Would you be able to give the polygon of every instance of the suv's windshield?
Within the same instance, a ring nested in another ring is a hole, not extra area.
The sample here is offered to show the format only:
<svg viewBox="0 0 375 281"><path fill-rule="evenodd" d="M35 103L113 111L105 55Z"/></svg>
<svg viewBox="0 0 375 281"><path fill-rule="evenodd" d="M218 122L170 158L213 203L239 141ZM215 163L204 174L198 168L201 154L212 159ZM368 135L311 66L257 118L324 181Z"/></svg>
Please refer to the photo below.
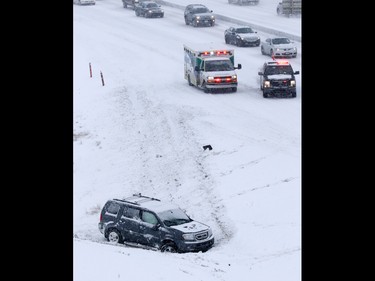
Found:
<svg viewBox="0 0 375 281"><path fill-rule="evenodd" d="M291 66L290 65L288 66L269 66L265 69L265 73L263 74L268 75L283 74L287 74L291 75L293 74L293 70Z"/></svg>
<svg viewBox="0 0 375 281"><path fill-rule="evenodd" d="M170 210L159 213L158 214L160 218L166 226L171 226L183 224L188 222L193 221L180 209L172 209L174 210Z"/></svg>
<svg viewBox="0 0 375 281"><path fill-rule="evenodd" d="M211 12L206 8L195 8L193 11L194 14L205 13Z"/></svg>
<svg viewBox="0 0 375 281"><path fill-rule="evenodd" d="M230 61L231 60L217 60L213 61L206 61L205 66L205 71L209 72L210 71L231 71L235 69Z"/></svg>

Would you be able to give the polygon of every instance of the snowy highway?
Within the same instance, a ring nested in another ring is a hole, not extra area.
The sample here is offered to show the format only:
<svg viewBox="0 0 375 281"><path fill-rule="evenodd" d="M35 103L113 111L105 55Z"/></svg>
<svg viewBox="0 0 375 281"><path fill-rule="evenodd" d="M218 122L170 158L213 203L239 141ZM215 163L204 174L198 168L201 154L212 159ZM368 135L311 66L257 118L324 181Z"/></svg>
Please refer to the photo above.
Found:
<svg viewBox="0 0 375 281"><path fill-rule="evenodd" d="M226 45L235 52L235 64L242 63L242 69L237 70L239 86L237 93L209 94L190 86L184 78L184 61L183 44L204 43L224 46L224 30L233 24L219 19L214 27L194 27L185 25L182 9L163 5L165 18L149 18L137 17L133 10L123 8L121 0L97 0L94 6L73 6L73 36L74 168L74 219L74 281L124 280L125 276L142 280L214 280L257 280L300 281L301 275L301 104L302 94L301 42L297 41L298 56L289 60L295 70L299 70L301 74L296 76L297 98L263 98L259 85L258 72L263 63L272 59L261 54L260 47L241 47ZM100 210L107 199L126 196L138 192L178 204L192 217L211 226L215 235L215 246L206 253L195 253L173 256L142 249L108 245L97 228ZM245 20L251 7L230 6L226 1L200 1L219 14L231 17L235 12L240 20ZM280 18L263 26L270 28L283 27L285 32L298 33L300 20ZM263 0L264 6L253 16L254 24L265 22L267 4L273 5L274 0ZM170 274L158 271L158 265L169 266ZM213 151L202 151L202 145L212 144ZM262 41L271 34L258 31ZM118 264L130 264L133 273L128 273L129 269ZM186 0L171 1L185 6ZM154 270L152 275L144 271L145 267ZM92 68L92 77L89 76L89 64ZM213 8L213 2L221 2Z"/></svg>

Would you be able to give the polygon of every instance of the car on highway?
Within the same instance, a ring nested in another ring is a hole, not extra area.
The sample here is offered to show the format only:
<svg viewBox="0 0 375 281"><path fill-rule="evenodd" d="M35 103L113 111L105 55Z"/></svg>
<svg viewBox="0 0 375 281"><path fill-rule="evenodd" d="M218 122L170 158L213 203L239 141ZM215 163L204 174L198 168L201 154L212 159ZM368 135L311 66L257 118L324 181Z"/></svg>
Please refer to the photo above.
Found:
<svg viewBox="0 0 375 281"><path fill-rule="evenodd" d="M96 3L96 1L94 0L74 0L73 2L74 4L83 5L95 5Z"/></svg>
<svg viewBox="0 0 375 281"><path fill-rule="evenodd" d="M214 244L214 236L210 226L194 220L187 215L181 208L172 203L163 201L137 193L129 197L122 199L111 199L106 202L101 211L98 226L99 230L110 243L123 243L132 246L143 246L144 248L160 250L162 252L171 252L175 253L192 252L204 252L210 249Z"/></svg>
<svg viewBox="0 0 375 281"><path fill-rule="evenodd" d="M150 18L159 17L161 18L164 17L164 10L162 9L160 5L153 1L143 1L138 5L136 5L135 10L136 17L137 16L142 16L146 18Z"/></svg>
<svg viewBox="0 0 375 281"><path fill-rule="evenodd" d="M228 44L232 44L240 47L247 46L259 46L260 44L260 38L256 31L254 31L251 27L247 26L240 26L234 27L232 26L230 27L224 31L224 35L225 43Z"/></svg>
<svg viewBox="0 0 375 281"><path fill-rule="evenodd" d="M291 65L288 61L284 60L275 60L273 61L265 62L262 67L258 73L260 77L260 89L262 90L264 98L273 97L296 97L296 82L295 75L299 75L299 71L294 71Z"/></svg>
<svg viewBox="0 0 375 281"><path fill-rule="evenodd" d="M202 26L214 26L215 24L215 17L212 10L208 9L205 5L201 4L190 4L185 7L184 14L185 25L191 25L195 27Z"/></svg>
<svg viewBox="0 0 375 281"><path fill-rule="evenodd" d="M290 57L293 58L297 57L297 48L294 42L292 42L289 38L285 37L271 37L261 42L261 51L262 55L268 55L274 58Z"/></svg>

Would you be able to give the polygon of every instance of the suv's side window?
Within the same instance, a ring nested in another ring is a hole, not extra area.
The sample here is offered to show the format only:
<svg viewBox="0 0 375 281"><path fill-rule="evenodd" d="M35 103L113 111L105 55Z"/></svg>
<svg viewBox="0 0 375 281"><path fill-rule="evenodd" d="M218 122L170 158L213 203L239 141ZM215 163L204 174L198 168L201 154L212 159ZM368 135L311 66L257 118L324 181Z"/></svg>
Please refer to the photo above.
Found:
<svg viewBox="0 0 375 281"><path fill-rule="evenodd" d="M106 210L106 214L109 215L114 216L116 217L118 213L119 209L120 211L120 206L118 204L111 202L113 203L110 203Z"/></svg>
<svg viewBox="0 0 375 281"><path fill-rule="evenodd" d="M143 211L142 214L142 218L141 216L142 221L146 222L147 223L151 223L149 224L155 225L159 222L158 221L156 217L153 213L147 211Z"/></svg>
<svg viewBox="0 0 375 281"><path fill-rule="evenodd" d="M140 218L140 210L138 209L127 206L127 207L124 208L123 216L124 216L131 219L135 219L139 220Z"/></svg>

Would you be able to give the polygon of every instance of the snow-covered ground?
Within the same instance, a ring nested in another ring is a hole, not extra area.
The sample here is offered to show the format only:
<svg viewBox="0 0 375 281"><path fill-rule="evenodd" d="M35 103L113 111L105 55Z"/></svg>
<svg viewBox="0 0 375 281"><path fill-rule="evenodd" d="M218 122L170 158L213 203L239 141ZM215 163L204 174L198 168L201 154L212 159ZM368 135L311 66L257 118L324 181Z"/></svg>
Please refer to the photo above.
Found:
<svg viewBox="0 0 375 281"><path fill-rule="evenodd" d="M300 50L297 58L289 60L295 70L301 71L297 78L297 97L293 99L264 99L259 88L258 70L269 57L261 55L260 47L241 48L227 45L235 50L235 64L242 63L242 70L237 70L239 85L237 93L209 94L189 86L183 75L183 44L198 43L224 44L224 31L232 23L218 20L216 26L197 28L186 26L183 17L183 10L164 5L165 17L153 19L137 18L133 10L123 8L121 0L97 0L95 6L73 6L74 46L74 81L74 167L73 267L75 281L124 280L135 278L139 280L212 280L301 281L301 103L302 95L301 42L296 42ZM169 254L121 245L109 245L97 228L100 210L107 199L131 195L136 192L176 203L194 219L210 225L216 238L215 246L205 253ZM301 18L287 18L276 15L277 0L261 0L258 6L240 6L228 4L226 0L201 0L215 13L296 35L301 27ZM179 5L191 4L186 0L169 0ZM259 31L262 41L271 34ZM202 145L212 144L213 150L203 150ZM89 72L89 64L92 69L92 78Z"/></svg>

